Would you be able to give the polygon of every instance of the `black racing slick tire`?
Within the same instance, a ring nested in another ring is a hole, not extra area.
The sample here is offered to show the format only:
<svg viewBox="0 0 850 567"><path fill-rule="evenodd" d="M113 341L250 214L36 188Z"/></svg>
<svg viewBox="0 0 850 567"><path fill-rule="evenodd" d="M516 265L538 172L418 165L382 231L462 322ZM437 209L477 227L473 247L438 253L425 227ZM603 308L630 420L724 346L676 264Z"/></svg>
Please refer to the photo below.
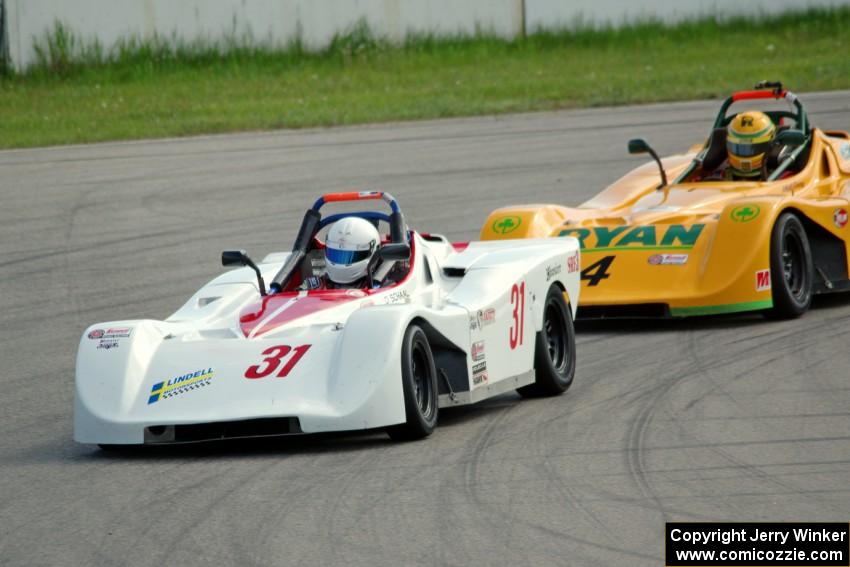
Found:
<svg viewBox="0 0 850 567"><path fill-rule="evenodd" d="M575 348L575 332L570 309L565 299L563 290L553 283L548 290L544 305L543 328L536 334L534 363L535 371L535 382L516 390L524 397L535 397L560 395L570 387L573 381L576 363Z"/></svg>
<svg viewBox="0 0 850 567"><path fill-rule="evenodd" d="M770 248L771 288L773 307L765 312L766 317L774 319L789 319L799 317L809 309L813 293L813 265L810 245L803 225L797 216L792 213L783 213L777 220L772 230Z"/></svg>
<svg viewBox="0 0 850 567"><path fill-rule="evenodd" d="M401 370L406 421L402 424L388 428L387 432L392 439L398 441L406 441L424 438L432 433L437 423L438 415L438 391L436 367L426 334L419 326L412 324L406 330L402 345Z"/></svg>

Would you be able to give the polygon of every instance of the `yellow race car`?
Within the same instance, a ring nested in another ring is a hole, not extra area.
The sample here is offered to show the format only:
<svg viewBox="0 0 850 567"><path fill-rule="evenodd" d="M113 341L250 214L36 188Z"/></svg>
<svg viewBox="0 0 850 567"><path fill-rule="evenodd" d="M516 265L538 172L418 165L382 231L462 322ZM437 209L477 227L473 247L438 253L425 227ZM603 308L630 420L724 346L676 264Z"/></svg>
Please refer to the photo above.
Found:
<svg viewBox="0 0 850 567"><path fill-rule="evenodd" d="M481 240L574 236L581 242L582 286L579 317L673 317L755 311L777 318L797 317L809 308L813 294L850 290L848 271L848 212L850 208L850 135L842 131L826 131L811 127L801 101L779 83L759 83L754 90L737 92L723 102L707 141L690 148L689 152L661 159L642 138L629 141L629 153L649 153L655 160L630 172L590 200L575 208L552 205L529 205L500 208L489 215L481 230ZM728 113L734 103L754 100L786 102L789 109Z"/></svg>

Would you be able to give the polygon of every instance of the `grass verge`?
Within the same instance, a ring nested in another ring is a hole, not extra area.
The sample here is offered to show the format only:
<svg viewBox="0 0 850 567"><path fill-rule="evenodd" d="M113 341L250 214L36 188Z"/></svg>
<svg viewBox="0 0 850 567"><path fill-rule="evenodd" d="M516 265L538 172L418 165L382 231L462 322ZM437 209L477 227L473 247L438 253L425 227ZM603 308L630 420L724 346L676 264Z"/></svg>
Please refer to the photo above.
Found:
<svg viewBox="0 0 850 567"><path fill-rule="evenodd" d="M232 38L216 44L184 44L172 39L129 40L108 51L95 43L86 43L59 26L39 43L40 63L25 73L0 75L0 147L6 148L235 131L318 126L719 97L762 79L779 79L796 91L850 88L850 8L810 11L760 19L698 20L669 27L650 21L618 29L587 29L537 33L513 42L492 37L415 37L396 47L373 35L362 25L336 38L326 50L309 54L297 40L281 50L253 44L249 38Z"/></svg>

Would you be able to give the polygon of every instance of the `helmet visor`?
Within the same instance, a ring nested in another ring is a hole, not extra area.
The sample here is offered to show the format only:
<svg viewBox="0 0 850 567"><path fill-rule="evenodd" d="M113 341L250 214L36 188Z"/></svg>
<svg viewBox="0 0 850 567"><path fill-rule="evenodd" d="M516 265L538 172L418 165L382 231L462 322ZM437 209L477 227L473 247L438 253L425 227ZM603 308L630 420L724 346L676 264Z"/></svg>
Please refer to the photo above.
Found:
<svg viewBox="0 0 850 567"><path fill-rule="evenodd" d="M340 265L348 265L368 259L370 256L370 250L357 251L343 250L327 247L325 255L327 260L332 263Z"/></svg>
<svg viewBox="0 0 850 567"><path fill-rule="evenodd" d="M767 151L770 145L770 142L765 142L754 144L744 144L731 142L727 142L727 148L730 154L740 157L750 157L762 154Z"/></svg>

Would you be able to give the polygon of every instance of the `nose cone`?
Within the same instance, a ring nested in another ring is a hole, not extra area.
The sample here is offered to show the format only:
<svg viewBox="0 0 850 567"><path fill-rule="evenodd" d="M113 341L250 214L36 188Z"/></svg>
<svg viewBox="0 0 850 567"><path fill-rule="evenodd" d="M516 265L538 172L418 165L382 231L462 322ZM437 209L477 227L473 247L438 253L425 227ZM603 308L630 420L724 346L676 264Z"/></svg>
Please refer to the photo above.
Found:
<svg viewBox="0 0 850 567"><path fill-rule="evenodd" d="M268 417L334 416L334 410L328 402L333 372L332 363L341 333L330 328L300 327L293 332L268 339L247 340L238 338L193 340L178 338L162 341L144 364L116 368L114 373L101 365L96 372L77 374L75 436L81 442L104 443L140 443L146 427L193 423L214 423Z"/></svg>

